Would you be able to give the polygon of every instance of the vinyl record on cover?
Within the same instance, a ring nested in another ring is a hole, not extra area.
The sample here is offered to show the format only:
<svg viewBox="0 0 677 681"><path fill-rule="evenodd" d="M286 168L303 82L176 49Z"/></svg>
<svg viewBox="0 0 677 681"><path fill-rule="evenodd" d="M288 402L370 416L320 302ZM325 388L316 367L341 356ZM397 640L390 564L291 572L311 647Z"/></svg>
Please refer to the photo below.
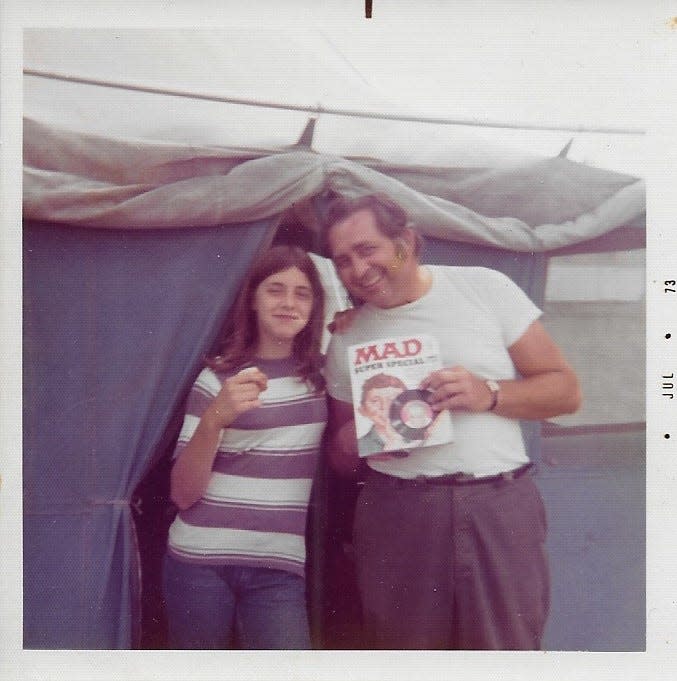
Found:
<svg viewBox="0 0 677 681"><path fill-rule="evenodd" d="M399 394L393 401L390 408L390 420L394 429L407 440L421 440L425 438L426 431L435 418L435 413L430 405L432 398L432 391L419 389L409 389Z"/></svg>

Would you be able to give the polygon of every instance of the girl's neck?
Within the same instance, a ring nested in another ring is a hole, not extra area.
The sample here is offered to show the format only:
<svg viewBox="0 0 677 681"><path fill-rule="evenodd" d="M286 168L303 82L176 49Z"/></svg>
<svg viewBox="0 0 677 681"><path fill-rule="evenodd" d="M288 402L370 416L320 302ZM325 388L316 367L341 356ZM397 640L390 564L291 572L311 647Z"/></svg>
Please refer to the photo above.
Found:
<svg viewBox="0 0 677 681"><path fill-rule="evenodd" d="M292 343L288 343L281 342L279 343L259 343L255 352L255 356L261 359L267 360L282 359L288 358L292 355L293 347Z"/></svg>

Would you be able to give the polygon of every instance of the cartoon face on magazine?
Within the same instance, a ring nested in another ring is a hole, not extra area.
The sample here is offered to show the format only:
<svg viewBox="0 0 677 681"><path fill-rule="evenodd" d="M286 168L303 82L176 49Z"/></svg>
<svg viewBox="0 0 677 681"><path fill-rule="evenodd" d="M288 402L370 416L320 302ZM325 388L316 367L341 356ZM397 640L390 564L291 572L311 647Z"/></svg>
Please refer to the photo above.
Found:
<svg viewBox="0 0 677 681"><path fill-rule="evenodd" d="M420 381L439 366L439 354L435 340L424 335L414 337L381 339L349 347L352 392L358 438L358 449L360 456L367 456L375 453L401 451L404 455L412 448L447 442L452 440L451 421L448 412L435 413L430 405L431 392L419 388Z"/></svg>

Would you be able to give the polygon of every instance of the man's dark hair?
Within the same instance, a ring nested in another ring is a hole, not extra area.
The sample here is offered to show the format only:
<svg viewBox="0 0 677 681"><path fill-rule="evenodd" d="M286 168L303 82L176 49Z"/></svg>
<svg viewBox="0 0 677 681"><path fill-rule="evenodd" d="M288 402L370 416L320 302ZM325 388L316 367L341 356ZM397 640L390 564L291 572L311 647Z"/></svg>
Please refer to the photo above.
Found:
<svg viewBox="0 0 677 681"><path fill-rule="evenodd" d="M416 229L409 224L407 215L402 207L387 195L377 193L360 196L355 198L339 196L331 200L327 208L323 221L323 244L325 253L331 255L328 239L328 235L332 226L361 210L370 210L375 218L376 224L380 232L391 239L401 238L409 228L415 234L414 255L418 256L422 250L423 239Z"/></svg>

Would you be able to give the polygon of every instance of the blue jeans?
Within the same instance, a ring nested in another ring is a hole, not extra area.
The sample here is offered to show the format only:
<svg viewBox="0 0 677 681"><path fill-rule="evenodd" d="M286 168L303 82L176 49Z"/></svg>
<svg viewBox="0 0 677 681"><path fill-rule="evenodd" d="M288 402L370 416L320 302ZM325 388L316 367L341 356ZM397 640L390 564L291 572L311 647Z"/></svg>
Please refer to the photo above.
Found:
<svg viewBox="0 0 677 681"><path fill-rule="evenodd" d="M178 561L167 554L165 558L164 587L168 621L169 647L175 649L225 649L235 647L246 649L311 649L306 606L305 581L302 577L282 570L232 566L203 566Z"/></svg>

